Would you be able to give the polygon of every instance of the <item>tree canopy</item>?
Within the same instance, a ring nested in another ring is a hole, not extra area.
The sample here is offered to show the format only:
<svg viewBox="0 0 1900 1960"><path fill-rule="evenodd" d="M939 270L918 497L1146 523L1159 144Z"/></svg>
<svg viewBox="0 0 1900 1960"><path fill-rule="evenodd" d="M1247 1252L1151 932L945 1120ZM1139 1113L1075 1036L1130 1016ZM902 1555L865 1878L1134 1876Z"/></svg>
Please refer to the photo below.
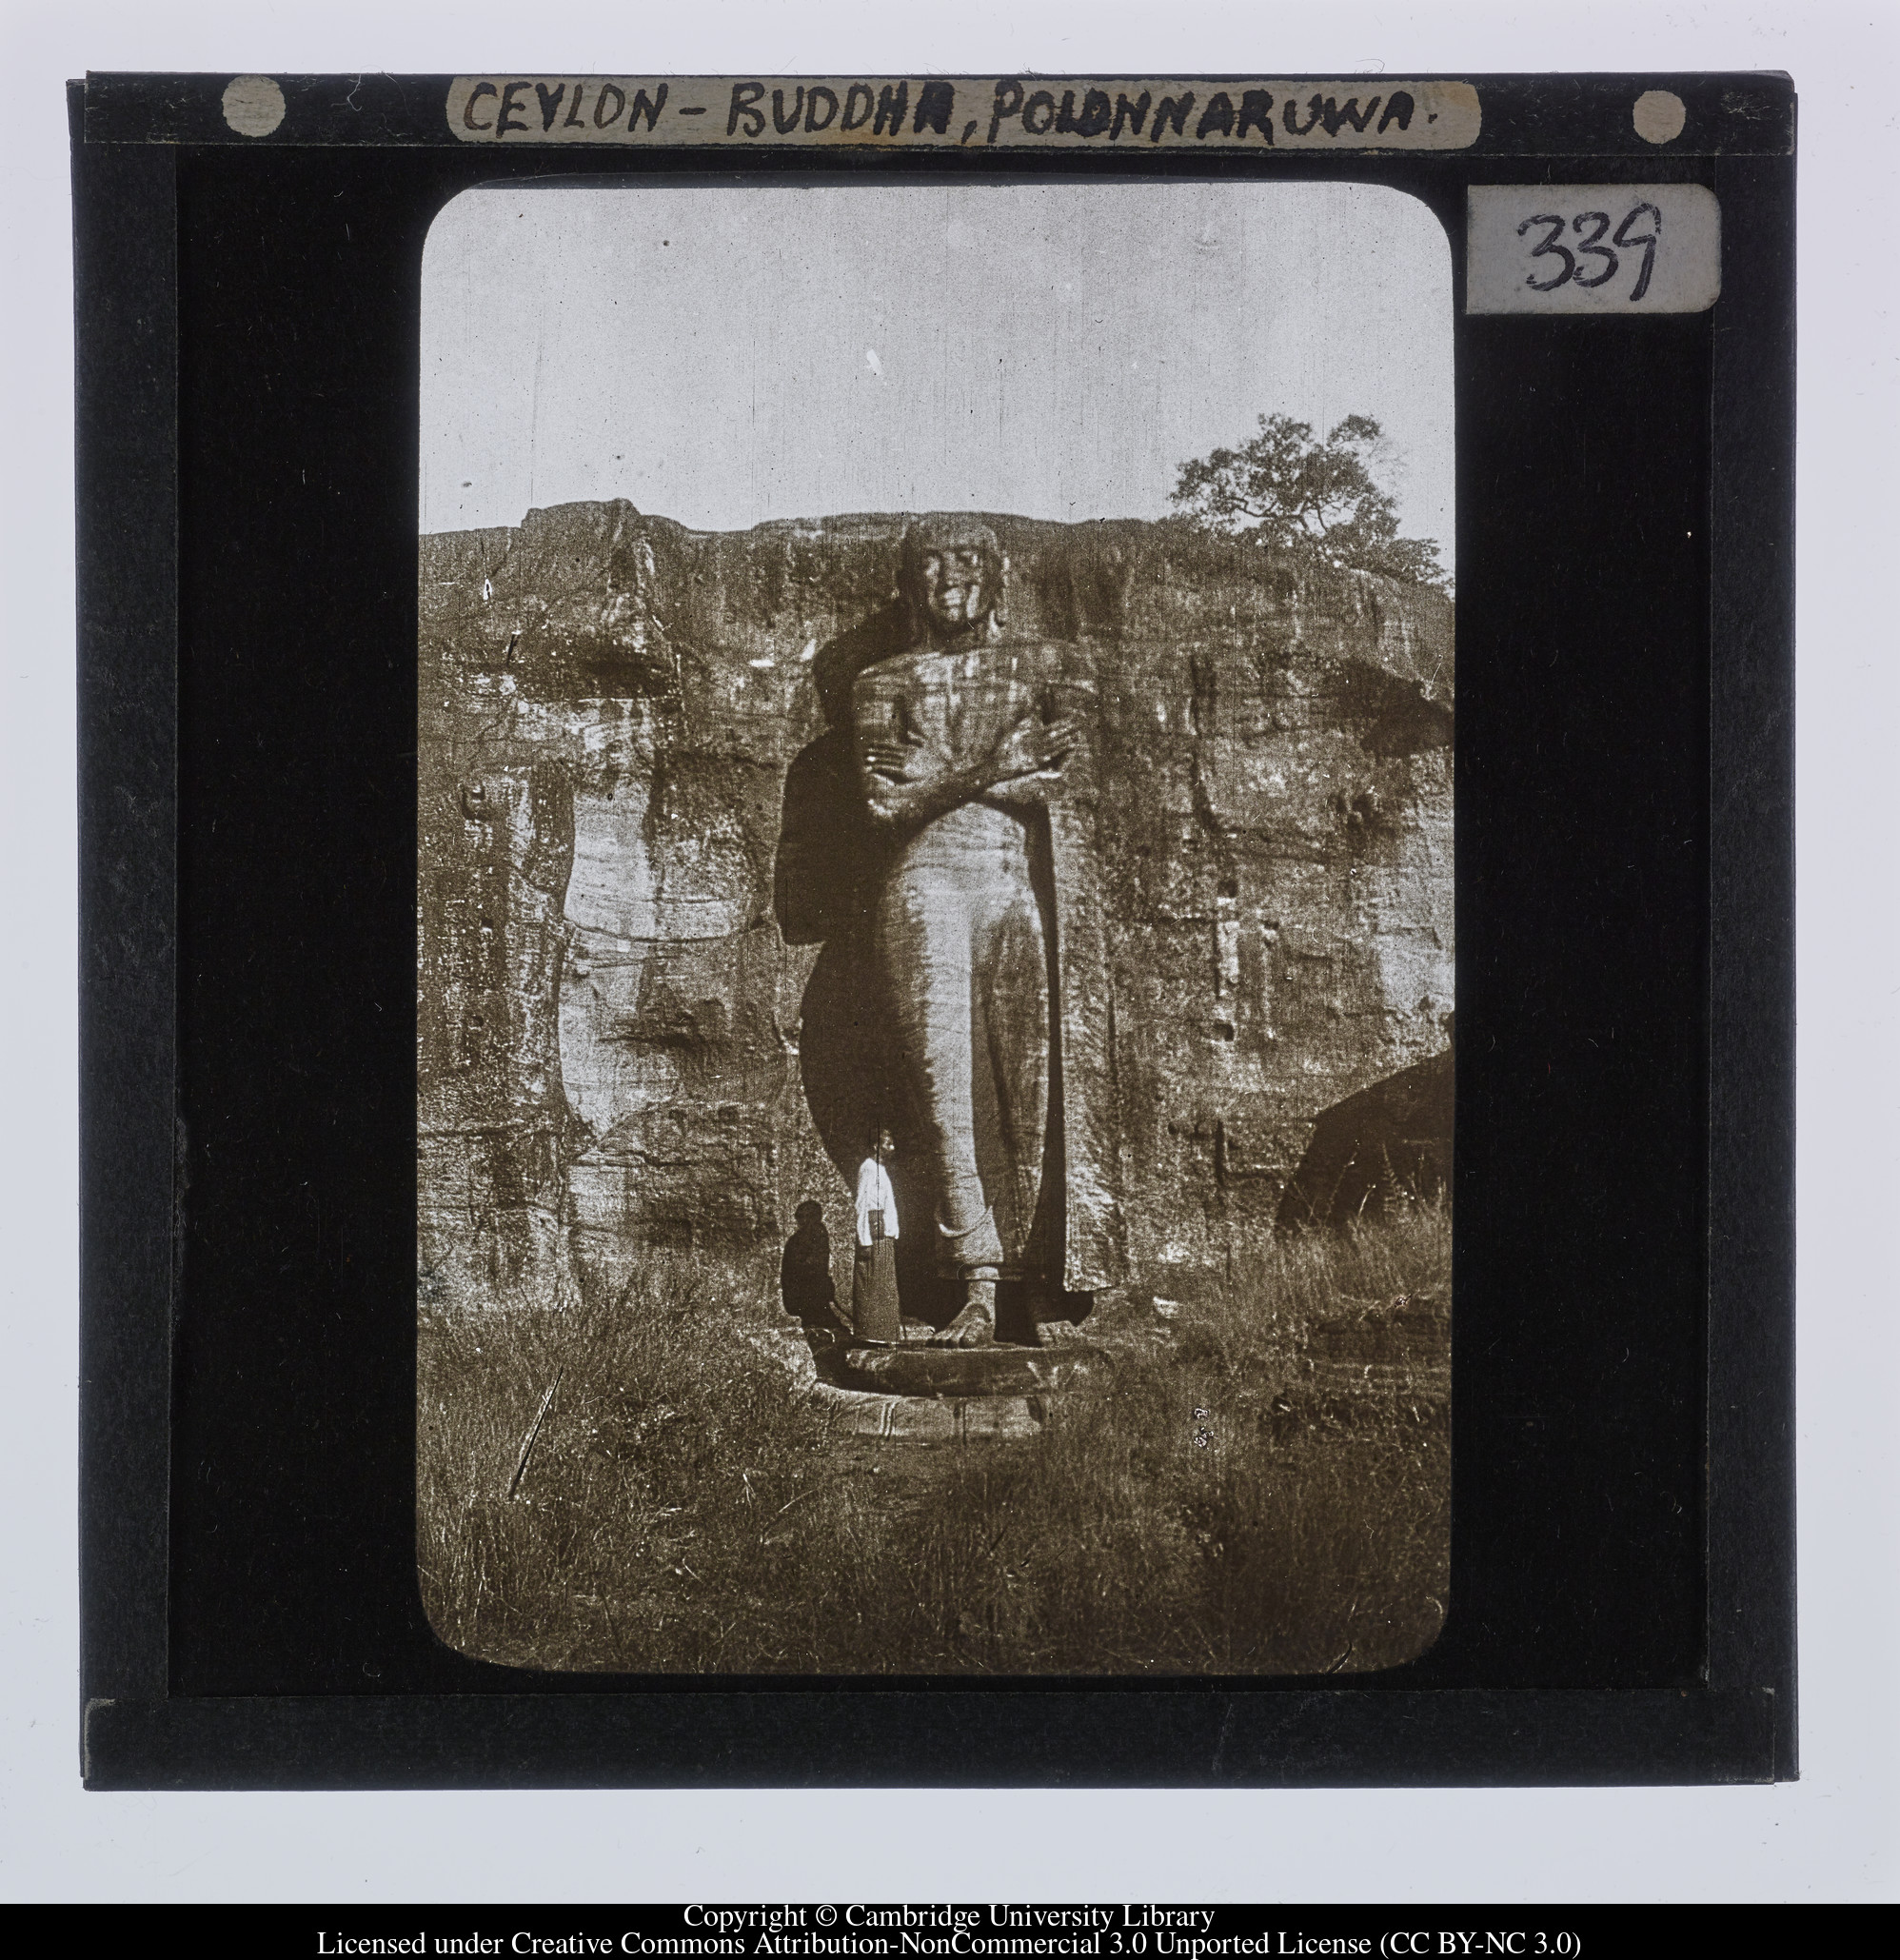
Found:
<svg viewBox="0 0 1900 1960"><path fill-rule="evenodd" d="M1187 517L1211 528L1255 539L1266 546L1315 556L1324 562L1448 589L1435 541L1400 538L1395 501L1376 481L1372 471L1382 434L1378 422L1360 414L1345 417L1320 443L1309 424L1279 414L1258 417L1258 433L1238 449L1217 447L1205 457L1183 464L1171 500Z"/></svg>

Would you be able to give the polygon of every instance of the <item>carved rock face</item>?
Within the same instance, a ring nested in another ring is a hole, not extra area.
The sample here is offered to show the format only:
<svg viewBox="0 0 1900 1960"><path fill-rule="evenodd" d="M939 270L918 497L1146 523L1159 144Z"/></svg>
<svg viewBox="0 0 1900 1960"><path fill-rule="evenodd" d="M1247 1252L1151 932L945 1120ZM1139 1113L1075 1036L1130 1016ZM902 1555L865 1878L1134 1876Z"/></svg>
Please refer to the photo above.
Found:
<svg viewBox="0 0 1900 1960"><path fill-rule="evenodd" d="M861 911L872 854L847 826L827 843L821 819L839 780L808 756L865 666L909 643L904 607L892 602L904 518L849 518L702 535L616 504L533 512L521 528L423 540L419 1081L424 1263L469 1302L510 1299L626 1272L654 1246L697 1248L736 1265L768 1300L799 1202L822 1202L842 1294L849 1289L850 1196L814 1130L801 1079L802 1010L814 962ZM1109 1180L1082 1197L1131 1284L1178 1296L1275 1218L1326 1110L1445 1050L1453 998L1452 624L1449 602L1422 589L1292 563L1170 524L1053 525L985 520L1011 564L1009 639L1050 648L1067 690L1062 710L1090 718L1090 836L1101 980L1076 1019L1071 1064L1110 1086L1070 1172ZM809 862L790 866L780 853L788 802L801 795L820 813Z"/></svg>

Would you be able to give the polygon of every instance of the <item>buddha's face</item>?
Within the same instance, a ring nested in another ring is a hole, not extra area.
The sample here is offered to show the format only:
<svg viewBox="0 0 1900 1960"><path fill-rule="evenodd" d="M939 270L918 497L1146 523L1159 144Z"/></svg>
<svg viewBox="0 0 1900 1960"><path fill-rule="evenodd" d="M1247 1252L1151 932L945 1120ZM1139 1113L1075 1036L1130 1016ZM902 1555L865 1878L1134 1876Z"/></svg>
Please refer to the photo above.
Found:
<svg viewBox="0 0 1900 1960"><path fill-rule="evenodd" d="M959 632L981 618L986 610L984 553L977 546L932 545L924 552L921 564L923 606L930 616L945 631Z"/></svg>

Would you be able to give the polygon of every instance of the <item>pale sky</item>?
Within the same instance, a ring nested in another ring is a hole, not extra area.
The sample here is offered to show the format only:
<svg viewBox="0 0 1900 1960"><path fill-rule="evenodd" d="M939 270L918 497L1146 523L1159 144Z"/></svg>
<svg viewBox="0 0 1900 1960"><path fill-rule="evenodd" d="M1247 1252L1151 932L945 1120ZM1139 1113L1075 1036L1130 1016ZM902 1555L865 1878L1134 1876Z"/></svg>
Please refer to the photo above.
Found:
<svg viewBox="0 0 1900 1960"><path fill-rule="evenodd" d="M1373 414L1389 438L1384 480L1397 497L1405 534L1435 538L1451 563L1454 465L1451 266L1446 234L1422 204L1388 188L1353 185L1156 183L824 188L501 187L462 192L437 217L425 247L422 319L421 528L426 532L517 524L529 508L615 496L699 529L740 529L769 518L961 507L1057 520L1163 516L1180 462L1247 439L1259 413L1289 412L1323 432L1350 412Z"/></svg>

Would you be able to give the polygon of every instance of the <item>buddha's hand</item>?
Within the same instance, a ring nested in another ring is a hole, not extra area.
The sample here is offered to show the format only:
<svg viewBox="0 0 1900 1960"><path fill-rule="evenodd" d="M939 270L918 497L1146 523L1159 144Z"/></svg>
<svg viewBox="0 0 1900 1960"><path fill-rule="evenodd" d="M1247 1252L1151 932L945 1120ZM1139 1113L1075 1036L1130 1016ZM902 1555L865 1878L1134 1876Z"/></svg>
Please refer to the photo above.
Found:
<svg viewBox="0 0 1900 1960"><path fill-rule="evenodd" d="M1064 718L1045 723L1032 712L1026 714L998 741L989 760L990 782L995 790L1019 789L1057 782L1081 735L1076 723Z"/></svg>

